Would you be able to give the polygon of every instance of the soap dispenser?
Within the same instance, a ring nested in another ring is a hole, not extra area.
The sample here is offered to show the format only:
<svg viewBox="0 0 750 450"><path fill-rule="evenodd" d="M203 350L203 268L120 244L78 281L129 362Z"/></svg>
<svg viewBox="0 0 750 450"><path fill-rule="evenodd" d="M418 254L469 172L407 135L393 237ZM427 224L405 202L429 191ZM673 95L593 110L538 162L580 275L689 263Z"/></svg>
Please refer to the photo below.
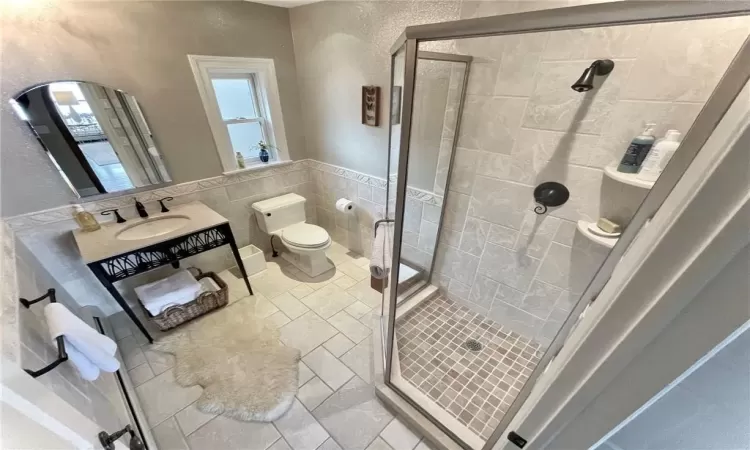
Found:
<svg viewBox="0 0 750 450"><path fill-rule="evenodd" d="M81 205L74 205L74 219L79 226L82 231L86 232L90 232L100 230L101 226L93 215L87 211L85 211Z"/></svg>
<svg viewBox="0 0 750 450"><path fill-rule="evenodd" d="M652 123L648 123L641 135L635 137L631 142L617 168L619 172L636 174L638 170L648 154L655 141L654 130L656 124Z"/></svg>

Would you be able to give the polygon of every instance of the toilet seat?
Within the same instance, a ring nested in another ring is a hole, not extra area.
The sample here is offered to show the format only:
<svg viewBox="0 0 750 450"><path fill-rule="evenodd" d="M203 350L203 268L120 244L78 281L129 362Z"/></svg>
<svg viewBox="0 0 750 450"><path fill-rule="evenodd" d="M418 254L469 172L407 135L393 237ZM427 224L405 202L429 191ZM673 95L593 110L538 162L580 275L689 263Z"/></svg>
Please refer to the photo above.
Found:
<svg viewBox="0 0 750 450"><path fill-rule="evenodd" d="M298 223L282 229L280 234L283 242L292 246L304 249L311 249L323 247L328 245L330 241L330 237L325 229L315 225L304 223Z"/></svg>

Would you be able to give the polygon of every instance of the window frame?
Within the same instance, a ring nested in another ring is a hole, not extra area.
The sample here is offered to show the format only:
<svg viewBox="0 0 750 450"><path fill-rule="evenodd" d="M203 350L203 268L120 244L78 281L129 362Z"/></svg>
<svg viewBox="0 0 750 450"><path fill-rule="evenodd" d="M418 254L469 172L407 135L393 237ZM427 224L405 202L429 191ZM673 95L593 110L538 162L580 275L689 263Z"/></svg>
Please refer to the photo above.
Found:
<svg viewBox="0 0 750 450"><path fill-rule="evenodd" d="M189 60L223 168L225 173L241 170L238 166L230 138L227 125L232 123L251 122L261 122L263 132L268 143L271 147L270 154L274 162L289 161L289 157L277 80L273 59L263 58L228 57L196 55L188 55ZM240 75L251 80L255 97L257 118L227 121L222 118L212 81L215 78L232 78ZM266 164L255 158L246 158L246 168L261 166Z"/></svg>

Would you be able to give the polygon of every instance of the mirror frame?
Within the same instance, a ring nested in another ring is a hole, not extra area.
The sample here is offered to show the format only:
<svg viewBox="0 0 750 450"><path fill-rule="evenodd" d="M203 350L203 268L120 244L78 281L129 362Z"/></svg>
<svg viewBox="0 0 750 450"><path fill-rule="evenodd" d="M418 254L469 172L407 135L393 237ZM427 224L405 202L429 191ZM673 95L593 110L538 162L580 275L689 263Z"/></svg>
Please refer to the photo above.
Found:
<svg viewBox="0 0 750 450"><path fill-rule="evenodd" d="M10 96L7 101L14 113L13 115L29 129L33 138L37 141L46 157L50 159L53 165L57 164L48 148L33 126L28 120L24 120L17 112L14 103L18 97L44 86L56 83L84 83L93 84L116 91L134 98L138 104L138 108L150 130L151 126L148 122L146 114L135 96L121 89L116 88L94 81L74 79L59 79L47 81L38 82L21 90ZM79 192L65 176L60 175L63 181L73 193L77 199L83 203L100 200L136 194L142 192L168 187L175 184L168 164L159 150L165 168L170 177L170 181L166 181L159 183L112 192L101 193L87 196L81 196ZM62 169L54 168L56 173L60 173ZM153 132L150 137L155 141ZM160 145L155 147L159 149Z"/></svg>

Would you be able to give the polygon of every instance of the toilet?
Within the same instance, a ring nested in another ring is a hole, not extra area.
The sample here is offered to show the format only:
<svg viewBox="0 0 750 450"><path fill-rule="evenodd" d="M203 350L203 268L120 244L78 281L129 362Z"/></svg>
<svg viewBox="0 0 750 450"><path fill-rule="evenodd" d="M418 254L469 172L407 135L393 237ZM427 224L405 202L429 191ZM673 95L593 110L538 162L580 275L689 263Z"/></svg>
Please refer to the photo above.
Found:
<svg viewBox="0 0 750 450"><path fill-rule="evenodd" d="M258 202L252 204L259 227L272 237L277 235L289 252L282 252L282 257L309 276L314 277L334 268L330 260L326 257L325 250L331 246L331 239L328 233L324 228L311 224L306 223L305 205L306 199L298 194L291 193Z"/></svg>

